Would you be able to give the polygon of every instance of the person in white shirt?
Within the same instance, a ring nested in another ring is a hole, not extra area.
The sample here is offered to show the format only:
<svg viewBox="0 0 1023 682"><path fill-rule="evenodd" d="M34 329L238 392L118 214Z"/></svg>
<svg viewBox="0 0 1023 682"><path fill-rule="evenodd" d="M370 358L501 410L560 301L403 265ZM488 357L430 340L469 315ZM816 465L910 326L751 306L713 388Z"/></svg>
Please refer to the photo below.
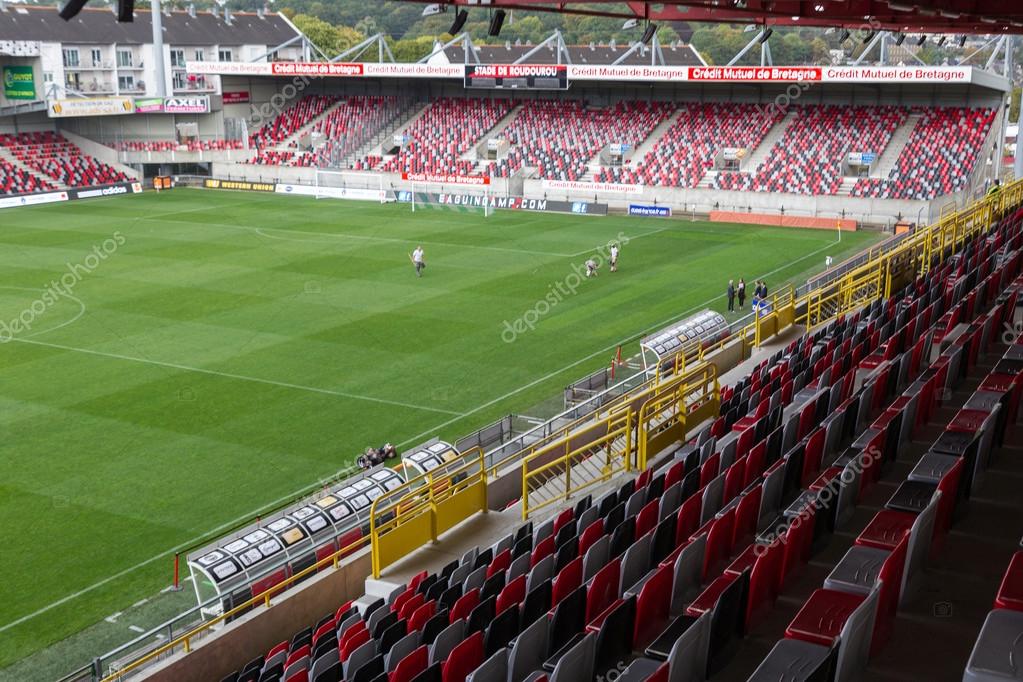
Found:
<svg viewBox="0 0 1023 682"><path fill-rule="evenodd" d="M826 255L826 269L830 269L831 268L833 263L833 259L832 256L828 255L827 257Z"/></svg>
<svg viewBox="0 0 1023 682"><path fill-rule="evenodd" d="M595 260L591 259L586 260L585 264L586 268L586 277L597 277L597 272L598 266Z"/></svg>
<svg viewBox="0 0 1023 682"><path fill-rule="evenodd" d="M410 257L415 268L417 277L421 277L422 270L425 268L424 252L421 245L417 245Z"/></svg>
<svg viewBox="0 0 1023 682"><path fill-rule="evenodd" d="M613 243L610 247L610 272L617 272L617 264L619 252L619 248L617 244Z"/></svg>

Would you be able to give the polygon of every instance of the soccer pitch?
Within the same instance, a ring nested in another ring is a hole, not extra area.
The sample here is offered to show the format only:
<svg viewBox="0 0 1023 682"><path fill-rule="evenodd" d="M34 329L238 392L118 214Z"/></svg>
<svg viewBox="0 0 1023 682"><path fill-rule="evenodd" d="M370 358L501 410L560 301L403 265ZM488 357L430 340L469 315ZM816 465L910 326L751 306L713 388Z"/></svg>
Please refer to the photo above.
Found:
<svg viewBox="0 0 1023 682"><path fill-rule="evenodd" d="M631 356L638 336L705 306L724 311L727 279L766 279L773 290L822 269L827 254L839 261L879 240L878 232L845 233L837 243L835 232L636 218L571 216L504 211L485 218L481 212L432 209L257 194L177 189L165 192L6 210L0 214L0 352L3 358L0 380L0 516L5 531L0 570L0 669L154 593L170 583L173 551L215 536L348 466L363 448L389 441L408 447L435 435L454 439L509 413L523 411L609 361L619 342ZM552 305L547 294L610 239L624 242L617 274L606 268ZM428 267L418 280L407 255L421 243ZM527 314L535 327L513 335L505 330ZM88 660L65 661L69 669Z"/></svg>

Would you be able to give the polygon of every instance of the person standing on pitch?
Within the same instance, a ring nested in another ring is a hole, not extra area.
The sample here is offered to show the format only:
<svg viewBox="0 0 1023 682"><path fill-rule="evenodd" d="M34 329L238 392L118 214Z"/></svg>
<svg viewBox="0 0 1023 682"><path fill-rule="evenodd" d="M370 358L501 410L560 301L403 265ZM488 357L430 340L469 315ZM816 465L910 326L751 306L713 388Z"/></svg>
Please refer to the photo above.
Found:
<svg viewBox="0 0 1023 682"><path fill-rule="evenodd" d="M609 250L610 258L610 272L617 272L617 264L619 252L619 248L617 243L612 243Z"/></svg>
<svg viewBox="0 0 1023 682"><path fill-rule="evenodd" d="M746 290L746 285L744 279L740 278L737 288L737 294L739 305L739 309L742 310L744 306L744 303L746 295L745 288Z"/></svg>
<svg viewBox="0 0 1023 682"><path fill-rule="evenodd" d="M410 254L410 258L415 268L417 277L421 277L422 270L425 269L424 251L421 245L417 245L414 251Z"/></svg>
<svg viewBox="0 0 1023 682"><path fill-rule="evenodd" d="M728 312L735 312L735 302L736 290L734 284L734 280L729 280L727 290Z"/></svg>

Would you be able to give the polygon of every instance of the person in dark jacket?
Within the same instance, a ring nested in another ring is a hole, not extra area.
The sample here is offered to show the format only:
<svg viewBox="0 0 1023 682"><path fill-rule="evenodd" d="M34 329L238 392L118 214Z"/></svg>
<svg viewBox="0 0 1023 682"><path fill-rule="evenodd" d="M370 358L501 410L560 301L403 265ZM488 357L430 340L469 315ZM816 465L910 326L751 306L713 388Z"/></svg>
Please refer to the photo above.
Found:
<svg viewBox="0 0 1023 682"><path fill-rule="evenodd" d="M746 285L744 279L740 278L737 288L737 294L739 305L739 309L742 310L744 306L744 303L746 295Z"/></svg>
<svg viewBox="0 0 1023 682"><path fill-rule="evenodd" d="M736 290L734 284L734 280L729 280L727 289L728 312L734 312L735 308L735 302Z"/></svg>

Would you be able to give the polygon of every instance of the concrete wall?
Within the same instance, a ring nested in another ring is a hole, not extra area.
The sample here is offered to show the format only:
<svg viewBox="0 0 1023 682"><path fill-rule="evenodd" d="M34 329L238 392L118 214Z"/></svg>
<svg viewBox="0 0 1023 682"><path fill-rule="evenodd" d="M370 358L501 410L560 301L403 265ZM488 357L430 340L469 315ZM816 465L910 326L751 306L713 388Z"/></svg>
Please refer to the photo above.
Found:
<svg viewBox="0 0 1023 682"><path fill-rule="evenodd" d="M60 131L68 140L81 148L83 152L119 170L133 178L137 179L141 177L141 173L135 169L125 165L119 161L116 151L111 148L66 130Z"/></svg>
<svg viewBox="0 0 1023 682"><path fill-rule="evenodd" d="M365 593L365 582L371 571L371 558L368 549L346 559L336 570L331 568L306 581L301 587L273 600L270 608L258 608L203 639L188 654L180 653L146 671L137 678L161 682L179 682L183 680L218 680L243 666L257 654L268 650L282 640L307 627L311 626L345 602L359 598Z"/></svg>

